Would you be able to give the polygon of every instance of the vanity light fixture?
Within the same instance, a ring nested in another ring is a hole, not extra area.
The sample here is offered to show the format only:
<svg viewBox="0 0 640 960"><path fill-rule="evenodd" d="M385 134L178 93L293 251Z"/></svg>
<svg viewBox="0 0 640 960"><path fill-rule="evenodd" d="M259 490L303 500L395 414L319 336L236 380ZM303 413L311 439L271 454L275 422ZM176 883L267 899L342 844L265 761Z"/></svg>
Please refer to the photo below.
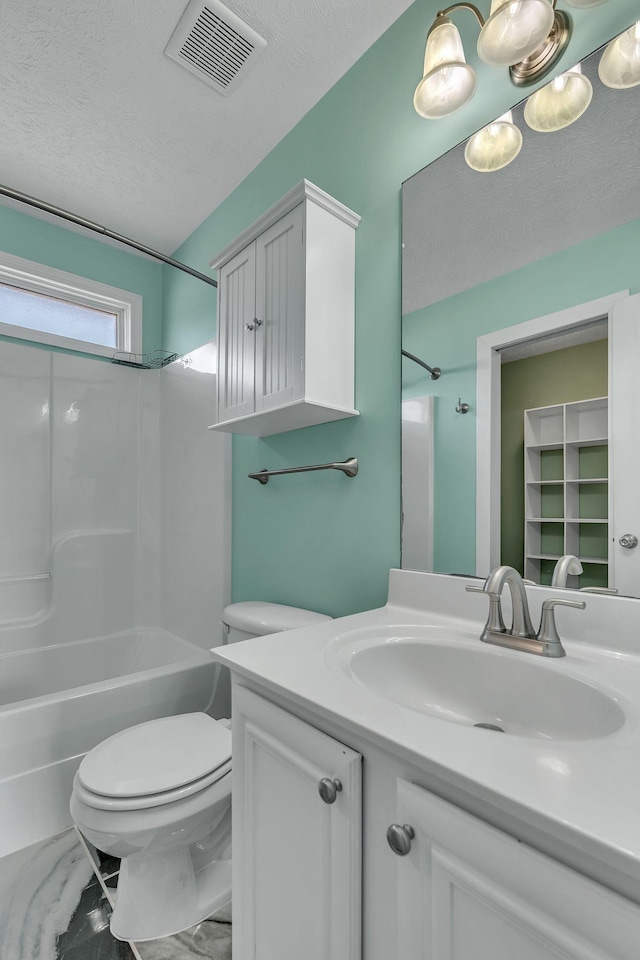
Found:
<svg viewBox="0 0 640 960"><path fill-rule="evenodd" d="M414 107L421 116L428 119L436 119L450 115L463 107L472 97L475 92L477 82L475 71L466 63L462 43L458 29L444 14L439 14L429 31L425 49L423 77L416 88L414 96Z"/></svg>
<svg viewBox="0 0 640 960"><path fill-rule="evenodd" d="M530 96L524 108L524 118L529 127L538 132L552 132L565 128L577 120L587 109L592 99L593 89L590 81L582 72L581 64L578 64L570 70L558 76L545 86Z"/></svg>
<svg viewBox="0 0 640 960"><path fill-rule="evenodd" d="M466 163L474 170L480 172L492 172L502 169L514 160L518 155L522 147L523 139L521 131L513 122L512 112L509 111L480 130L469 139L466 145L464 154Z"/></svg>
<svg viewBox="0 0 640 960"><path fill-rule="evenodd" d="M640 20L639 20L607 45L599 64L598 72L600 79L606 86L616 89L626 89L640 84Z"/></svg>
<svg viewBox="0 0 640 960"><path fill-rule="evenodd" d="M489 65L509 67L512 81L517 85L533 84L550 71L564 51L571 35L570 19L548 0L491 0L490 14L486 21L476 6L469 2L458 2L438 12L428 32L425 51L423 76L417 86L414 96L414 108L424 118L435 119L451 115L464 106L474 94L477 82L475 72L466 61L460 34L448 15L463 8L474 14L481 28L477 46L479 58Z"/></svg>
<svg viewBox="0 0 640 960"><path fill-rule="evenodd" d="M546 39L554 23L555 12L552 3L546 0L492 0L489 17L482 27L478 40L477 48L480 59L487 64L497 66L511 66L534 54Z"/></svg>

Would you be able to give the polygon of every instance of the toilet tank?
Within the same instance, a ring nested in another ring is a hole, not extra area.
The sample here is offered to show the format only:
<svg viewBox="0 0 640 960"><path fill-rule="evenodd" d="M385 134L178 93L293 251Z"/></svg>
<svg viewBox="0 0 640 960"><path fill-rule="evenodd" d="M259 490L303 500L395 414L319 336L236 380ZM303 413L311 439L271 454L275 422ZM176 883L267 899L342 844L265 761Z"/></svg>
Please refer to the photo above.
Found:
<svg viewBox="0 0 640 960"><path fill-rule="evenodd" d="M258 601L245 601L228 605L223 612L223 621L227 635L227 644L250 638L302 627L333 619L329 616L308 610L274 603Z"/></svg>

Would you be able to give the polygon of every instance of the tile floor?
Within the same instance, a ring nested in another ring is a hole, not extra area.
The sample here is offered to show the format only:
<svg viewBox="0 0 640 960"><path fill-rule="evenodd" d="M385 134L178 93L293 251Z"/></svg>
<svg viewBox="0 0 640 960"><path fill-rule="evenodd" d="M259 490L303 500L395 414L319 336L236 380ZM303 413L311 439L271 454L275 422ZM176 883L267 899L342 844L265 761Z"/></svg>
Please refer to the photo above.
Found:
<svg viewBox="0 0 640 960"><path fill-rule="evenodd" d="M0 860L0 957L4 960L190 960L195 957L210 960L231 960L231 921L230 904L222 908L211 918L180 934L159 940L136 944L128 944L114 939L109 932L109 922L120 861L101 854L83 840L73 828Z"/></svg>

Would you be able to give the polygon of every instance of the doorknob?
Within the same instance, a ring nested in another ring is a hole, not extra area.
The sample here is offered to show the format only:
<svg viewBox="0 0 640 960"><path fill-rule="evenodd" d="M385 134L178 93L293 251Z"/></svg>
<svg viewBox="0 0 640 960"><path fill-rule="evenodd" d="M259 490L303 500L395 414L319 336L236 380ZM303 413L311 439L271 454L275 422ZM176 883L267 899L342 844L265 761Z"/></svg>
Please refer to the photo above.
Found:
<svg viewBox="0 0 640 960"><path fill-rule="evenodd" d="M638 539L635 535L631 534L623 534L619 539L619 544L623 547L629 549L635 548L638 544Z"/></svg>

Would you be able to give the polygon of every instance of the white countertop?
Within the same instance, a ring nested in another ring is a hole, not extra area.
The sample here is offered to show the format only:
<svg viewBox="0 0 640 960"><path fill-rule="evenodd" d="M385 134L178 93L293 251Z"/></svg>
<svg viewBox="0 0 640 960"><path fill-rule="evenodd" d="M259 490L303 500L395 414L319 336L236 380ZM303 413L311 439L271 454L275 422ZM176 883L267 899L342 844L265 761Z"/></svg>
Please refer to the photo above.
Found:
<svg viewBox="0 0 640 960"><path fill-rule="evenodd" d="M212 656L237 674L267 688L276 702L280 696L400 756L455 792L461 806L502 824L504 828L640 903L640 600L585 594L586 611L557 609L557 625L568 656L553 660L506 649L505 655L531 658L548 670L564 671L598 686L621 704L627 718L619 731L597 739L564 741L492 734L401 706L363 687L336 664L335 652L348 642L348 633L370 628L400 635L402 626L441 626L464 634L470 642L479 637L487 612L486 598L464 592L469 579L404 571L390 571L389 601L385 607L333 621L213 649ZM542 601L551 595L576 599L576 592L527 587L533 623L537 626ZM505 618L508 624L508 590L504 593Z"/></svg>

